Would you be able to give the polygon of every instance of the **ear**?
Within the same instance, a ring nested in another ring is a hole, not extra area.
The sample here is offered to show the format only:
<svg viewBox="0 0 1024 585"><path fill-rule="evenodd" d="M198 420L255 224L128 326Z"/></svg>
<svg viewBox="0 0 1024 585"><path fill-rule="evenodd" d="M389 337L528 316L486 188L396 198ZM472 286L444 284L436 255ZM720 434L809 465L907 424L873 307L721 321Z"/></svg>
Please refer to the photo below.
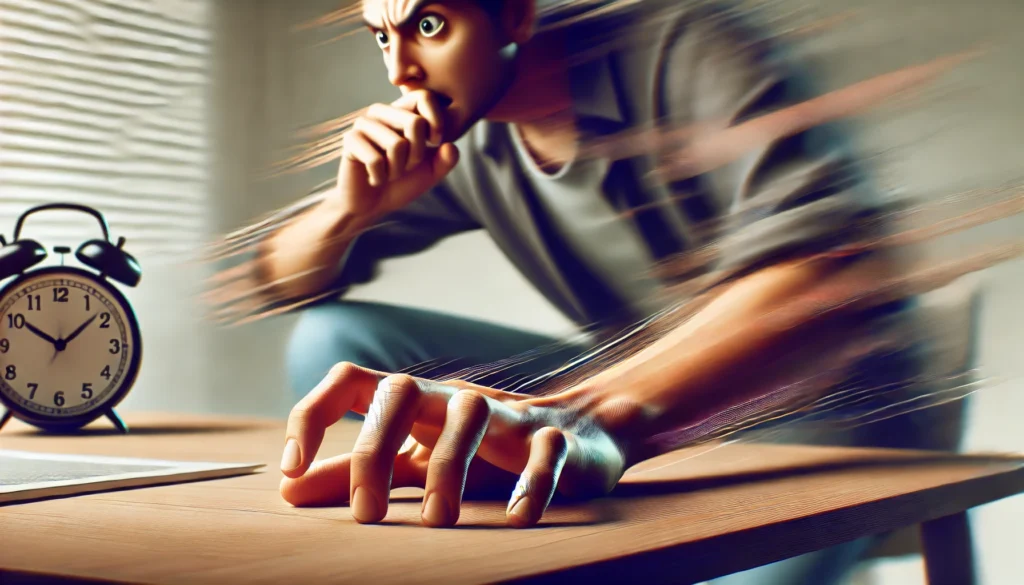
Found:
<svg viewBox="0 0 1024 585"><path fill-rule="evenodd" d="M521 45L528 41L533 36L536 19L536 0L505 0L501 16L502 26L509 42Z"/></svg>

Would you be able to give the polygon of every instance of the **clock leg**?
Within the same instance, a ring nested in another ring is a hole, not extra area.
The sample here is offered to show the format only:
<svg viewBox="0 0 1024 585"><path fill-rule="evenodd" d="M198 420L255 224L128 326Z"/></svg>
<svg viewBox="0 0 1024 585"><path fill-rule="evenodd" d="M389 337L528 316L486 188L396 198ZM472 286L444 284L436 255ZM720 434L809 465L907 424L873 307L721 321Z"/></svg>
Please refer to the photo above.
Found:
<svg viewBox="0 0 1024 585"><path fill-rule="evenodd" d="M106 416L119 431L124 434L128 434L128 427L117 413L112 409L106 412Z"/></svg>
<svg viewBox="0 0 1024 585"><path fill-rule="evenodd" d="M13 414L10 410L5 409L3 414L0 418L0 428L1 430L11 418L12 418Z"/></svg>

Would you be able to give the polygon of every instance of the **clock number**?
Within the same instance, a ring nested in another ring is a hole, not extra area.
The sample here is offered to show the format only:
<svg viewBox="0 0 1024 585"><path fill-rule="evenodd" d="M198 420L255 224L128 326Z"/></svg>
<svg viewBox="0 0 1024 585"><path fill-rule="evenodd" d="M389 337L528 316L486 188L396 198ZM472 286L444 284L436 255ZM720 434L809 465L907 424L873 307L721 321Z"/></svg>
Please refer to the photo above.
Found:
<svg viewBox="0 0 1024 585"><path fill-rule="evenodd" d="M60 303L68 303L68 288L63 287L53 288L53 301Z"/></svg>
<svg viewBox="0 0 1024 585"><path fill-rule="evenodd" d="M105 312L100 315L101 321L100 328L110 328L109 322L110 324L111 315ZM115 353L117 352L112 352Z"/></svg>
<svg viewBox="0 0 1024 585"><path fill-rule="evenodd" d="M34 396L38 388L38 384L34 383L28 383L27 386L28 386L30 390L30 394L29 399L34 399Z"/></svg>
<svg viewBox="0 0 1024 585"><path fill-rule="evenodd" d="M54 396L54 404L59 407L63 406L65 404L64 393L63 391L57 391Z"/></svg>
<svg viewBox="0 0 1024 585"><path fill-rule="evenodd" d="M93 393L92 387L91 383L84 383L82 388L82 392L81 397L84 399L88 399L92 397Z"/></svg>
<svg viewBox="0 0 1024 585"><path fill-rule="evenodd" d="M109 351L112 354L116 354L120 352L121 346L119 339L111 339L110 341L111 347Z"/></svg>
<svg viewBox="0 0 1024 585"><path fill-rule="evenodd" d="M83 296L85 300L85 309L87 313L90 309L90 298L88 294L83 295Z"/></svg>
<svg viewBox="0 0 1024 585"><path fill-rule="evenodd" d="M0 339L0 353L7 354L10 349L10 343L8 339L4 338L5 339Z"/></svg>
<svg viewBox="0 0 1024 585"><path fill-rule="evenodd" d="M24 328L25 322L25 317L21 314L8 314L8 326L12 328L19 329Z"/></svg>
<svg viewBox="0 0 1024 585"><path fill-rule="evenodd" d="M28 295L29 307L29 311L41 310L41 295Z"/></svg>
<svg viewBox="0 0 1024 585"><path fill-rule="evenodd" d="M17 377L15 365L7 365L5 372L5 380L13 380Z"/></svg>
<svg viewBox="0 0 1024 585"><path fill-rule="evenodd" d="M108 364L102 371L100 375L104 377L106 380L110 380L111 376L110 370L110 366Z"/></svg>

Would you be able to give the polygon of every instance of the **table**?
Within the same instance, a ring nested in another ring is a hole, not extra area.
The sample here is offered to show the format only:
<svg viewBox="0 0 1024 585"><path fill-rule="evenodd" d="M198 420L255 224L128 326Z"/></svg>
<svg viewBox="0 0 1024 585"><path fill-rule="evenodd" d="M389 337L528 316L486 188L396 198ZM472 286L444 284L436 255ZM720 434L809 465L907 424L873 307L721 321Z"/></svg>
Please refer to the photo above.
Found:
<svg viewBox="0 0 1024 585"><path fill-rule="evenodd" d="M284 421L139 414L126 417L132 433L118 436L103 420L89 426L83 436L51 436L12 421L0 434L0 447L11 449L189 460L267 463L266 472L238 477L0 506L0 582L80 582L92 580L156 584L289 583L389 583L591 582L687 583L746 569L864 536L922 523L929 579L933 583L960 583L971 574L969 550L949 537L965 527L966 509L1024 492L1024 459L1005 456L965 456L865 449L746 444L678 451L634 467L611 496L590 502L554 504L538 528L519 530L503 527L505 501L466 503L457 528L431 529L419 526L420 490L396 490L387 517L382 525L358 525L345 507L293 508L279 497L277 467L283 445ZM354 442L359 423L345 420L328 432L321 455L345 452Z"/></svg>

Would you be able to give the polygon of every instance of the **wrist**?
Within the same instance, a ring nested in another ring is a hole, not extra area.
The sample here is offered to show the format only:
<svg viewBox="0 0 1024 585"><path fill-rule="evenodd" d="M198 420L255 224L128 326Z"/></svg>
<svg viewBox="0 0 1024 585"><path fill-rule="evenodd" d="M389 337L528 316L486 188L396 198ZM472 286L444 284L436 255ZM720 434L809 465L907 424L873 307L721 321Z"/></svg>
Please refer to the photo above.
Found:
<svg viewBox="0 0 1024 585"><path fill-rule="evenodd" d="M626 468L656 455L650 450L649 441L653 425L665 416L655 403L646 402L628 390L628 386L617 384L605 377L598 376L582 382L559 394L541 399L567 414L581 428L598 428L612 439L624 460Z"/></svg>
<svg viewBox="0 0 1024 585"><path fill-rule="evenodd" d="M330 236L343 239L352 239L361 231L373 223L375 218L353 210L348 206L335 188L314 211L313 215L320 225L320 229Z"/></svg>

